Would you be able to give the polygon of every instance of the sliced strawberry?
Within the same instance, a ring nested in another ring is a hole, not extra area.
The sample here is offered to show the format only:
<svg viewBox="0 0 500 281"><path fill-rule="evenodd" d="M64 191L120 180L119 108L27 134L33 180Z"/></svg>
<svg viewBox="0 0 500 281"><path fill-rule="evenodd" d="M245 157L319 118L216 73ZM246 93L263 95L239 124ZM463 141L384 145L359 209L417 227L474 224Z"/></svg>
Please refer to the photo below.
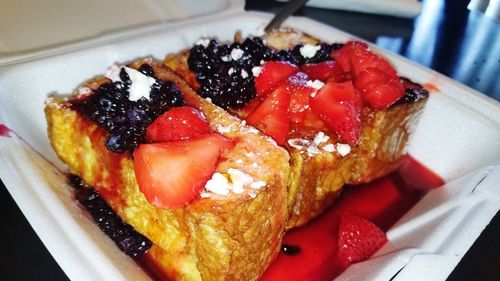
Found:
<svg viewBox="0 0 500 281"><path fill-rule="evenodd" d="M356 88L362 92L362 97L364 101L369 103L373 107L379 109L384 109L393 104L405 94L403 88L399 82L399 78L396 71L389 62L380 56L370 51L367 44L356 41L349 41L340 49L332 52L332 55L337 61L344 71L350 72L353 78Z"/></svg>
<svg viewBox="0 0 500 281"><path fill-rule="evenodd" d="M345 48L345 44L342 48L332 51L331 56L342 70L346 73L349 73L351 70L351 66L350 57L349 53L348 48Z"/></svg>
<svg viewBox="0 0 500 281"><path fill-rule="evenodd" d="M301 66L301 70L307 74L311 80L315 80L315 79L319 80L324 81L328 79L339 82L344 80L344 73L339 65L334 61L326 61L321 63L309 64L305 64Z"/></svg>
<svg viewBox="0 0 500 281"><path fill-rule="evenodd" d="M367 220L350 213L343 213L340 219L338 234L338 258L342 261L348 264L363 261L367 259L377 251L382 246L386 243L387 239L385 233L372 223Z"/></svg>
<svg viewBox="0 0 500 281"><path fill-rule="evenodd" d="M361 71L357 77L354 83L355 87L359 89L364 89L368 87L372 84L377 83L381 84L382 83L386 83L390 81L392 77L384 72L376 68L372 68L370 67Z"/></svg>
<svg viewBox="0 0 500 281"><path fill-rule="evenodd" d="M287 79L290 76L298 72L299 68L292 64L286 62L274 61L268 61L263 64L259 74L254 78L256 91L257 96L266 95L270 91L277 86L283 81Z"/></svg>
<svg viewBox="0 0 500 281"><path fill-rule="evenodd" d="M338 135L340 139L351 144L356 144L359 140L361 132L361 117L362 105L360 96L358 92L353 86L351 81L347 81L341 83L329 82L322 88L317 93L310 101L310 105L313 112L317 114L319 118L325 122L329 129Z"/></svg>
<svg viewBox="0 0 500 281"><path fill-rule="evenodd" d="M147 128L146 135L146 139L150 142L160 142L182 140L199 137L210 133L210 128L208 122L197 109L187 106L173 108L161 115Z"/></svg>
<svg viewBox="0 0 500 281"><path fill-rule="evenodd" d="M324 121L317 116L319 115L315 114L310 108L305 111L304 116L303 123L302 123L304 127L313 128L317 129L318 130L323 131L327 129L327 127Z"/></svg>
<svg viewBox="0 0 500 281"><path fill-rule="evenodd" d="M254 126L261 130L262 132L271 137L280 145L284 143L288 134L289 124L288 108L290 104L290 94L287 88L288 83L283 83L277 88L257 107L255 111L248 116L246 120L249 124Z"/></svg>
<svg viewBox="0 0 500 281"><path fill-rule="evenodd" d="M160 208L173 208L182 207L196 197L215 171L216 165L224 150L231 146L231 141L217 134L213 134L195 139L160 143L144 144L139 145L134 152L134 169L140 191L142 192L150 203Z"/></svg>
<svg viewBox="0 0 500 281"><path fill-rule="evenodd" d="M289 116L291 122L299 123L303 122L305 115L306 111L309 107L309 102L310 96L317 90L307 85L307 82L309 78L308 75L302 72L298 72L298 73L288 78L287 83L288 83L287 88L290 93L290 104L288 110Z"/></svg>
<svg viewBox="0 0 500 281"><path fill-rule="evenodd" d="M391 76L395 76L397 75L396 71L389 62L380 56L374 53L368 49L368 45L365 43L357 41L349 41L341 48L343 49L345 48L348 55L351 67L351 71L356 79L361 71L367 68L375 68L380 70L386 74Z"/></svg>
<svg viewBox="0 0 500 281"><path fill-rule="evenodd" d="M402 87L397 80L392 79L390 82L382 84L372 84L367 88L363 90L362 94L363 100L369 103L373 108L380 109L384 109L393 104L401 98L404 94Z"/></svg>
<svg viewBox="0 0 500 281"><path fill-rule="evenodd" d="M361 91L363 100L369 103L373 108L384 109L391 105L401 98L404 94L404 90L399 77L395 76L389 75L379 69L370 67L361 71L355 81L356 88Z"/></svg>

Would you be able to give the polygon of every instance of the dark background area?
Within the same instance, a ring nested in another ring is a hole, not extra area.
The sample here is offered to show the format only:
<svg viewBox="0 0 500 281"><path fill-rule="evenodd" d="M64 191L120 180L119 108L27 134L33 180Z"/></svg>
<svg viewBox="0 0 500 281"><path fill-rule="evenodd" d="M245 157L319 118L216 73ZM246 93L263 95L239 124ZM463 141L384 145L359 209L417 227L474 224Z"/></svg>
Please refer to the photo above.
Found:
<svg viewBox="0 0 500 281"><path fill-rule="evenodd" d="M500 73L500 23L487 17L476 11L470 11L466 8L469 1L459 0L423 1L422 15L414 19L408 19L341 11L327 10L307 7L300 10L297 15L308 17L333 26L404 56L413 61L433 69L498 100L500 99L500 84L498 80ZM2 218L0 225L0 280L68 280L28 223L1 181L0 181L0 210ZM453 281L464 280L500 280L500 218L498 213L447 280ZM245 9L271 12L275 12L283 5L279 1L247 1Z"/></svg>

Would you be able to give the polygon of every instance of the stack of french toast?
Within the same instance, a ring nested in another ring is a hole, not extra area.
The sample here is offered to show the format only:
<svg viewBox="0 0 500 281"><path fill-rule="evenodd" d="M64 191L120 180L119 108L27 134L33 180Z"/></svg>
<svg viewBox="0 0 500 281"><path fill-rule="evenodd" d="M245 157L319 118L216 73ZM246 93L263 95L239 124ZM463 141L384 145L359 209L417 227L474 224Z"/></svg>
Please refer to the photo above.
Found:
<svg viewBox="0 0 500 281"><path fill-rule="evenodd" d="M52 96L47 99L45 110L50 141L57 154L68 166L69 170L98 192L118 216L151 241L153 246L143 255L169 280L257 280L280 251L282 237L287 230L306 224L334 203L344 185L368 182L392 172L400 165L410 133L409 127L425 104L427 92L421 86L397 75L393 67L381 56L373 53L364 43L327 44L296 30L277 30L261 38L235 39L234 43L224 45L214 40L202 39L189 50L167 56L163 62L145 58L125 65L111 67L104 75L84 83L71 95L64 98Z"/></svg>

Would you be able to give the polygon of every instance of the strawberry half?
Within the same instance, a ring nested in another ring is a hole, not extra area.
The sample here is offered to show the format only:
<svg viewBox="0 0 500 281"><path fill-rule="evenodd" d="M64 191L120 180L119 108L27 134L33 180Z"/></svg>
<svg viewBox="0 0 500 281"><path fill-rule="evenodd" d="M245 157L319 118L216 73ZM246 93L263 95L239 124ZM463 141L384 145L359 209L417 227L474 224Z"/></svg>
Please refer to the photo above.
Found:
<svg viewBox="0 0 500 281"><path fill-rule="evenodd" d="M357 144L361 134L361 119L362 105L360 96L358 92L353 86L351 81L341 82L342 83L332 82L327 82L310 101L311 110L324 122L330 130L338 135L340 139L350 144Z"/></svg>
<svg viewBox="0 0 500 281"><path fill-rule="evenodd" d="M334 50L331 52L331 56L338 65L342 70L345 73L350 73L351 71L351 65L349 52L348 48L345 47L347 43L346 42L342 48Z"/></svg>
<svg viewBox="0 0 500 281"><path fill-rule="evenodd" d="M386 243L387 239L385 233L376 226L376 225L365 219L350 213L343 213L340 219L338 234L338 250L337 254L340 261L349 264L366 260L378 250L382 246Z"/></svg>
<svg viewBox="0 0 500 281"><path fill-rule="evenodd" d="M318 80L324 81L328 79L334 81L338 82L344 80L344 73L339 65L334 61L326 61L321 63L309 64L305 64L301 66L301 71L305 72L309 77L309 79L313 80L317 79Z"/></svg>
<svg viewBox="0 0 500 281"><path fill-rule="evenodd" d="M231 141L217 134L213 134L190 140L184 140L160 143L144 144L139 145L134 152L134 169L140 191L142 192L150 203L160 208L173 208L182 207L196 197L215 171L217 163L225 149L229 149L233 145Z"/></svg>
<svg viewBox="0 0 500 281"><path fill-rule="evenodd" d="M278 144L282 145L285 141L288 134L289 124L288 108L290 104L290 94L287 88L288 83L283 83L266 97L266 99L245 119L249 124L258 128L265 134L274 139Z"/></svg>
<svg viewBox="0 0 500 281"><path fill-rule="evenodd" d="M404 94L404 90L399 77L395 76L389 75L377 68L366 68L360 72L355 81L356 88L361 91L363 100L369 103L373 108L380 109L384 109L391 105L401 98Z"/></svg>
<svg viewBox="0 0 500 281"><path fill-rule="evenodd" d="M302 123L304 120L307 109L308 111L310 96L317 90L307 85L307 82L309 78L308 75L303 72L299 72L294 75L288 78L287 82L287 88L290 94L290 104L288 108L289 117L291 122L298 123Z"/></svg>
<svg viewBox="0 0 500 281"><path fill-rule="evenodd" d="M265 95L279 84L290 76L298 72L299 68L296 66L287 62L275 61L268 61L263 64L259 74L254 78L255 87L257 96Z"/></svg>
<svg viewBox="0 0 500 281"><path fill-rule="evenodd" d="M332 52L332 55L337 61L343 70L351 73L356 88L361 91L363 100L368 103L373 107L379 109L384 109L391 105L401 98L404 94L404 90L400 82L396 71L389 62L380 56L370 51L367 44L355 41L350 41L344 45L341 49Z"/></svg>
<svg viewBox="0 0 500 281"><path fill-rule="evenodd" d="M376 68L382 71L388 75L393 76L397 75L396 71L389 62L380 56L374 53L369 49L367 44L362 42L356 41L349 41L340 49L332 52L332 55L337 61L344 71L348 72L352 72L353 76L356 78L363 69L370 68Z"/></svg>
<svg viewBox="0 0 500 281"><path fill-rule="evenodd" d="M210 133L210 129L208 121L205 119L199 111L189 106L182 106L173 108L158 117L146 130L146 139L150 142L164 142L169 141L184 140L199 137Z"/></svg>

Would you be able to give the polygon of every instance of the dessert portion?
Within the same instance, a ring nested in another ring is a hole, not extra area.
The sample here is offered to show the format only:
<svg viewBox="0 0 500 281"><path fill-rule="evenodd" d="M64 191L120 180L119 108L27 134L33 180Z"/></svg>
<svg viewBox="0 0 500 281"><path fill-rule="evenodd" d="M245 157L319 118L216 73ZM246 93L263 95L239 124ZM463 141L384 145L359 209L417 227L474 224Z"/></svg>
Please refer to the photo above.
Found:
<svg viewBox="0 0 500 281"><path fill-rule="evenodd" d="M425 103L428 92L421 86L405 78L399 76L390 63L381 56L374 53L362 42L352 41L342 44L329 44L295 30L279 30L260 37L241 39L238 34L233 43L224 44L212 39L201 38L191 49L166 57L164 63L186 79L198 94L244 120L275 140L277 144L287 149L290 155L291 174L288 180L287 199L288 212L287 229L303 225L320 214L335 201L344 185L367 182L388 174L399 166L409 134L409 128Z"/></svg>
<svg viewBox="0 0 500 281"><path fill-rule="evenodd" d="M289 154L271 140L226 111L198 96L183 79L161 64L150 60L140 60L127 65L111 67L105 75L86 82L72 95L65 98L53 96L47 100L45 110L50 141L58 156L67 164L70 171L82 180L79 201L99 209L106 203L124 221L151 242L139 240L140 253L132 249L133 256L144 254L146 259L162 272L165 278L179 280L257 280L279 252L287 216L286 187L289 170ZM101 196L105 203L94 198Z"/></svg>
<svg viewBox="0 0 500 281"><path fill-rule="evenodd" d="M67 164L75 182L77 200L86 207L102 229L131 257L142 256L161 278L179 280L257 280L278 254L284 232L305 224L319 215L335 201L345 184L364 183L388 174L400 165L412 123L425 103L428 92L421 86L399 75L383 57L372 52L365 43L351 41L344 44L328 44L294 30L280 30L258 38L236 39L232 44L222 44L214 40L202 39L189 50L166 57L163 63L147 59L110 67L106 74L84 83L69 97L52 96L47 100L45 110L50 141L58 156ZM380 243L362 256L370 256L385 240L379 239Z"/></svg>

